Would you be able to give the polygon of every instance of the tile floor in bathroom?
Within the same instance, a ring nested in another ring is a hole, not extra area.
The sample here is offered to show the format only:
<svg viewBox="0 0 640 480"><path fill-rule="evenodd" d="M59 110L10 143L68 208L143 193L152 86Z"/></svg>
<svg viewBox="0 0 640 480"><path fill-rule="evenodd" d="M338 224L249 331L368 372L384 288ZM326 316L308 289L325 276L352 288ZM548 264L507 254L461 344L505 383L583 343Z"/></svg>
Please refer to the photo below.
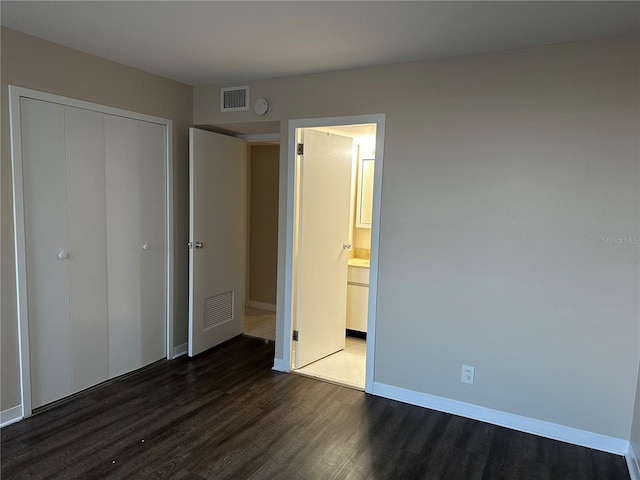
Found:
<svg viewBox="0 0 640 480"><path fill-rule="evenodd" d="M249 307L245 307L244 325L243 334L247 336L275 341L275 334L276 316L275 312Z"/></svg>
<svg viewBox="0 0 640 480"><path fill-rule="evenodd" d="M363 390L365 385L365 370L366 340L352 337L346 337L345 349L323 358L299 369L295 370L295 372L308 376L322 379L333 383Z"/></svg>
<svg viewBox="0 0 640 480"><path fill-rule="evenodd" d="M294 371L303 375L358 389L364 389L365 377L366 340L360 338L346 337L345 349L328 356ZM247 336L275 341L275 312L245 306L244 328L242 333Z"/></svg>

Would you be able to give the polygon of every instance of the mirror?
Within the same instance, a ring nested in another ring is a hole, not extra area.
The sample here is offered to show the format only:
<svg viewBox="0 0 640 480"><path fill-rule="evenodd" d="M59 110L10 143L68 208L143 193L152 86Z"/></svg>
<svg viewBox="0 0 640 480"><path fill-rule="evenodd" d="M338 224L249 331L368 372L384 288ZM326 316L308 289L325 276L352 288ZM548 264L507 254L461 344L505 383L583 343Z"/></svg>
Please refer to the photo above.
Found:
<svg viewBox="0 0 640 480"><path fill-rule="evenodd" d="M357 201L356 224L356 228L371 228L372 216L373 190L374 171L375 159L371 158L361 158L358 167Z"/></svg>

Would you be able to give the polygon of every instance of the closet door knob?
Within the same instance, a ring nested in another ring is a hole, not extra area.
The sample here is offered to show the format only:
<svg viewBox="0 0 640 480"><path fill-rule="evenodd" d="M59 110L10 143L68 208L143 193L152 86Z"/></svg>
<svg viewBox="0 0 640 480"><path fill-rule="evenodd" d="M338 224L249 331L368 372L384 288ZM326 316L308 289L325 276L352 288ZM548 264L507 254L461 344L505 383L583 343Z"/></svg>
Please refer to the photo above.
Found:
<svg viewBox="0 0 640 480"><path fill-rule="evenodd" d="M142 245L142 249L145 251L149 250L150 247L149 244L145 243Z"/></svg>
<svg viewBox="0 0 640 480"><path fill-rule="evenodd" d="M66 260L67 259L69 255L68 251L64 250L60 250L58 254L57 255L58 259L62 260Z"/></svg>

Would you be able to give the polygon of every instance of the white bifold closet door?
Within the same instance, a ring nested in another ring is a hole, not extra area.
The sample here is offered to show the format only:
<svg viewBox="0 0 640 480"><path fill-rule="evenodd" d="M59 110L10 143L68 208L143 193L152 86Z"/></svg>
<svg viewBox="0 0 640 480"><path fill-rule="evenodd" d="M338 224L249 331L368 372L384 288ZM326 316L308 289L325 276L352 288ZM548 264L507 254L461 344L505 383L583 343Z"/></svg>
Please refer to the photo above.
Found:
<svg viewBox="0 0 640 480"><path fill-rule="evenodd" d="M165 314L166 242L165 238L166 142L164 126L23 97L21 101L21 126L29 330L29 346L32 407L36 408L106 380L148 364L165 356Z"/></svg>
<svg viewBox="0 0 640 480"><path fill-rule="evenodd" d="M164 262L165 256L164 168L160 168L156 159L161 158L164 166L164 130L162 126L105 114L105 151L107 250L108 305L109 369L110 378L125 373L157 360L165 355L164 301L157 301L164 298L165 282Z"/></svg>

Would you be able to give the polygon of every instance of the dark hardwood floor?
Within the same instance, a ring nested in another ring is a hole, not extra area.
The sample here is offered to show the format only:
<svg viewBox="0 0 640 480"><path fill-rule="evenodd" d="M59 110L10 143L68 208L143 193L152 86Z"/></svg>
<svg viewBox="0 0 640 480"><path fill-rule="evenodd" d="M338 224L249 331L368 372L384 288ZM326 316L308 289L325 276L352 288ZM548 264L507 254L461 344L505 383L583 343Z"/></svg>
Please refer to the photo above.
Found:
<svg viewBox="0 0 640 480"><path fill-rule="evenodd" d="M185 356L170 362L160 362L139 372L92 389L21 422L1 429L1 479L63 478L86 479L354 479L581 479L629 480L624 458L389 400L293 374L272 372L274 345L241 336L222 347L188 360Z"/></svg>

